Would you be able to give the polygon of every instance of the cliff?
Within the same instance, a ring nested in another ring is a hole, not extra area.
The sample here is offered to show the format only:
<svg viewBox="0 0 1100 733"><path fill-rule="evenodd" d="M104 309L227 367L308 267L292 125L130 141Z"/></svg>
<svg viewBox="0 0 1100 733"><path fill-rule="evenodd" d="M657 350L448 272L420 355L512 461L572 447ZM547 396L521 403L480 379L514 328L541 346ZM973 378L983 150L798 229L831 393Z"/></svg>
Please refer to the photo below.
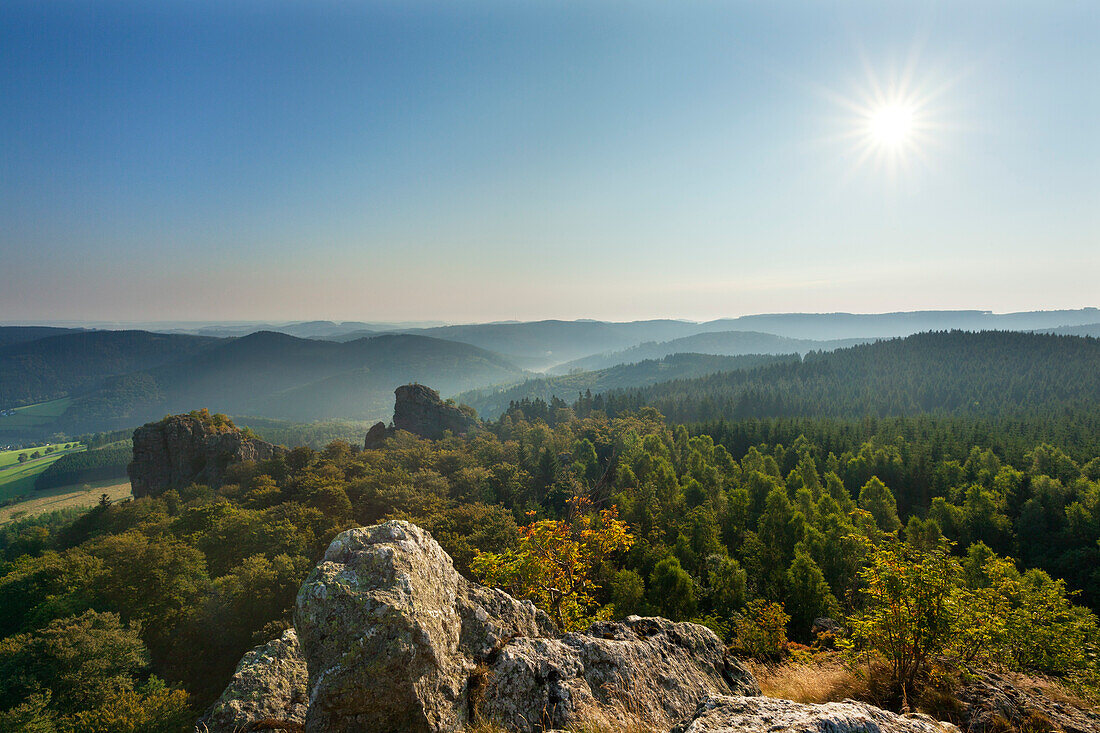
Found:
<svg viewBox="0 0 1100 733"><path fill-rule="evenodd" d="M268 460L285 452L284 448L250 437L223 418L216 418L205 411L198 411L193 413L170 416L158 422L149 423L135 430L133 437L133 460L128 467L134 497L156 496L171 488L180 488L195 483L216 487L222 484L226 467L237 462Z"/></svg>
<svg viewBox="0 0 1100 733"><path fill-rule="evenodd" d="M457 407L441 400L438 392L428 387L418 384L409 384L397 388L393 423L395 429L404 430L426 438L439 439L448 431L457 434L464 434L478 426L477 418L467 414Z"/></svg>

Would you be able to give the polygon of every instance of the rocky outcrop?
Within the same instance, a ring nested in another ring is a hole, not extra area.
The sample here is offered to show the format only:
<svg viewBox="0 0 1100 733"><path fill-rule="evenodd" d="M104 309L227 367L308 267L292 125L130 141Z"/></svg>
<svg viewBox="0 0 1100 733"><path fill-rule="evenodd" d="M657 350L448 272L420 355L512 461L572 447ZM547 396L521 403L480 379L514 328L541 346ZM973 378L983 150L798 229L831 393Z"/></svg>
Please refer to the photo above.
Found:
<svg viewBox="0 0 1100 733"><path fill-rule="evenodd" d="M298 592L294 621L297 631L247 653L228 688L205 721L212 733L264 729L302 729L310 733L450 733L482 720L516 733L561 729L642 730L705 733L764 730L831 733L959 733L955 727L923 716L900 716L857 702L810 705L763 697L752 674L727 653L720 639L703 626L632 616L621 622L597 622L584 631L558 635L547 614L500 591L469 581L456 572L450 558L425 530L402 520L349 530L337 536Z"/></svg>
<svg viewBox="0 0 1100 733"><path fill-rule="evenodd" d="M691 713L699 702L712 694L758 694L755 679L734 660L728 657L719 639L705 627L632 617L621 623L597 623L586 631L558 638L548 616L530 604L464 579L454 569L450 559L426 531L406 522L394 521L372 527L350 530L337 537L299 592L295 617L309 671L310 702L305 729L318 733L360 731L431 733L454 730L481 716L519 732L572 726L596 719L669 725Z"/></svg>
<svg viewBox="0 0 1100 733"><path fill-rule="evenodd" d="M289 629L281 637L251 650L243 657L223 694L200 723L197 729L211 733L234 733L257 723L280 724L289 729L304 725L307 703L307 671L295 629Z"/></svg>
<svg viewBox="0 0 1100 733"><path fill-rule="evenodd" d="M435 390L420 384L410 384L399 387L394 391L396 398L393 423L395 429L407 431L425 438L434 439L442 438L446 431L458 434L467 433L479 425L477 418L467 414L454 405L443 402Z"/></svg>
<svg viewBox="0 0 1100 733"><path fill-rule="evenodd" d="M692 717L676 726L671 733L742 733L748 731L782 731L786 733L959 733L958 727L921 715L899 715L862 703L848 700L841 703L803 704L781 699L764 697L727 697L712 698L703 703Z"/></svg>
<svg viewBox="0 0 1100 733"><path fill-rule="evenodd" d="M306 719L308 730L326 733L340 731L448 731L457 729L468 718L467 681L479 662L514 636L535 637L553 635L550 619L530 603L522 603L499 591L487 589L465 580L454 569L449 557L427 532L407 522L394 521L372 527L349 530L336 537L299 592L295 617L309 669L310 705Z"/></svg>
<svg viewBox="0 0 1100 733"><path fill-rule="evenodd" d="M364 450L369 450L381 448L389 434L389 432L384 422L379 421L372 426L368 431L364 440Z"/></svg>
<svg viewBox="0 0 1100 733"><path fill-rule="evenodd" d="M180 488L196 483L216 487L222 485L226 467L236 462L268 460L285 452L284 448L250 437L230 424L217 424L201 413L170 416L156 423L149 423L135 430L133 437L133 459L128 468L134 497L156 496L171 488Z"/></svg>
<svg viewBox="0 0 1100 733"><path fill-rule="evenodd" d="M582 722L624 729L639 724L666 729L689 714L702 699L721 694L760 695L760 689L751 673L726 654L723 644L711 630L695 624L671 622L665 619L630 616L623 622L598 622L585 631L567 634L561 639L514 639L504 646L488 666L480 713L487 719L517 731L573 727Z"/></svg>
<svg viewBox="0 0 1100 733"><path fill-rule="evenodd" d="M1065 691L1044 679L1009 673L980 672L969 677L957 694L963 709L963 728L973 733L991 733L1008 729L1062 731L1066 733L1100 733L1100 714L1075 701L1057 699L1066 695Z"/></svg>

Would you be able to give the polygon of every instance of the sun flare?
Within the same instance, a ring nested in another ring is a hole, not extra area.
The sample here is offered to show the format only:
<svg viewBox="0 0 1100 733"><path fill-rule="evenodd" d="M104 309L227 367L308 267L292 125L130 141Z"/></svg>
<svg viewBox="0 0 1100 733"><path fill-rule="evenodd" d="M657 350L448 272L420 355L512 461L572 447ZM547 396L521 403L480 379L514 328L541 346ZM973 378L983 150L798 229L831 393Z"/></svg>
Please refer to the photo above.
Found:
<svg viewBox="0 0 1100 733"><path fill-rule="evenodd" d="M874 142L885 147L895 147L904 145L909 142L914 132L914 112L912 108L900 103L888 103L871 110L867 123L869 133Z"/></svg>

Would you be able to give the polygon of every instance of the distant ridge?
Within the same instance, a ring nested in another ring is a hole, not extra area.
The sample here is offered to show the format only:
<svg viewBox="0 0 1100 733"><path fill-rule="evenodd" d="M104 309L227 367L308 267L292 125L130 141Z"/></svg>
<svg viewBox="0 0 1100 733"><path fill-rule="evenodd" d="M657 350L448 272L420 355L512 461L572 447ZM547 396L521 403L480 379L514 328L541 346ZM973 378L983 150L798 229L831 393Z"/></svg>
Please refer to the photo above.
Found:
<svg viewBox="0 0 1100 733"><path fill-rule="evenodd" d="M586 370L603 369L617 365L635 363L649 359L661 359L676 354L692 353L725 356L736 356L754 354L803 354L815 350L830 350L864 343L871 339L843 339L826 341L788 338L767 333L748 331L730 331L701 333L664 342L649 342L621 351L594 355L559 365L550 371L555 374L564 374L576 369Z"/></svg>
<svg viewBox="0 0 1100 733"><path fill-rule="evenodd" d="M813 351L803 362L768 366L748 372L731 372L606 394L606 403L611 413L652 405L674 422L799 417L857 418L914 416L922 414L995 418L1076 413L1095 415L1100 407L1100 339L1004 331L977 332L952 331L924 333L822 353Z"/></svg>

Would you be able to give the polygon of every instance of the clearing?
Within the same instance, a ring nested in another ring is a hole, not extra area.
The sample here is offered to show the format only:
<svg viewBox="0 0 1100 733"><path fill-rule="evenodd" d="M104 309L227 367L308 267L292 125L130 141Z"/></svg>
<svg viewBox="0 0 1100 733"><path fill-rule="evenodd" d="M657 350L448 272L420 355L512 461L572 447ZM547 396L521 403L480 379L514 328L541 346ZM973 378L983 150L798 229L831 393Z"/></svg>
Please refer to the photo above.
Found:
<svg viewBox="0 0 1100 733"><path fill-rule="evenodd" d="M0 453L0 502L21 495L33 495L35 478L49 466L64 455L85 450L84 444L77 444L76 448L56 451L37 459L32 459L22 464L18 463L18 455L25 452L29 455L37 451L41 452L45 450L44 446Z"/></svg>
<svg viewBox="0 0 1100 733"><path fill-rule="evenodd" d="M112 502L131 497L131 487L129 481L117 479L109 479L67 486L33 493L27 500L7 506L0 507L0 525L10 521L70 507L90 507L98 504L101 494L107 494Z"/></svg>
<svg viewBox="0 0 1100 733"><path fill-rule="evenodd" d="M0 416L0 431L11 430L23 430L42 426L53 422L68 410L73 398L62 398L60 399L14 408L14 415Z"/></svg>

